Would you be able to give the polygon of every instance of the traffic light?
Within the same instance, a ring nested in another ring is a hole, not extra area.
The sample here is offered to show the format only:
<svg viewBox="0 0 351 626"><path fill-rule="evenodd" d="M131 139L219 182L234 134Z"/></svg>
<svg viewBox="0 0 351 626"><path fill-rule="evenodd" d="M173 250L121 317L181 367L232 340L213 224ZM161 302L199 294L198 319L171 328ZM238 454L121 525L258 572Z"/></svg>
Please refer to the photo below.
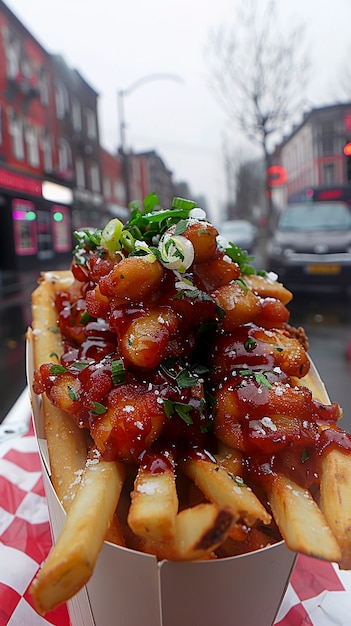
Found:
<svg viewBox="0 0 351 626"><path fill-rule="evenodd" d="M346 158L346 178L348 183L351 183L351 141L348 141L344 146L343 151Z"/></svg>

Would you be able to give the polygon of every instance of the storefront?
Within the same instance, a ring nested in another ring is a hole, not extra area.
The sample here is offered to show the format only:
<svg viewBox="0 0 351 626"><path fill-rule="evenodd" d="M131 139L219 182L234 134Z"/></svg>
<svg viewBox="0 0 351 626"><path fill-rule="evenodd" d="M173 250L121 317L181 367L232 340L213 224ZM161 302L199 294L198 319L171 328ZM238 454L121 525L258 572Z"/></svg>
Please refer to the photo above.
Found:
<svg viewBox="0 0 351 626"><path fill-rule="evenodd" d="M72 236L72 220L71 216L72 190L66 187L26 176L0 167L0 269L5 270L45 269L60 268L69 262L73 245Z"/></svg>

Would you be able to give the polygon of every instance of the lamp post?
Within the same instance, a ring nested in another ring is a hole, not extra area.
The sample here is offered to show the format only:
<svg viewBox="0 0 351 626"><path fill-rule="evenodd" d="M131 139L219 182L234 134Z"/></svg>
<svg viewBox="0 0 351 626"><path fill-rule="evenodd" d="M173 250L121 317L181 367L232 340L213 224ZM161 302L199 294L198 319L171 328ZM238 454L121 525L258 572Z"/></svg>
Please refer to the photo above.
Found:
<svg viewBox="0 0 351 626"><path fill-rule="evenodd" d="M147 75L141 77L129 85L126 89L118 91L118 108L119 122L120 144L120 153L122 157L122 164L126 195L126 202L128 206L130 201L129 166L128 152L126 148L126 127L124 107L124 99L134 91L145 84L145 83L162 80L172 80L178 82L183 82L182 78L175 74L165 73L158 73Z"/></svg>

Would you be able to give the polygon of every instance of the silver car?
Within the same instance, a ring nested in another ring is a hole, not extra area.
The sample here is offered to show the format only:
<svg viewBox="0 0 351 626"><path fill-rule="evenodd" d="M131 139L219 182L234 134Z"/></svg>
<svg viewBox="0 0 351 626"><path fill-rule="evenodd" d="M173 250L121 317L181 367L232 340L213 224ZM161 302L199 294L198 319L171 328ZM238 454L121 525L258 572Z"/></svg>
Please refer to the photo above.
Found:
<svg viewBox="0 0 351 626"><path fill-rule="evenodd" d="M351 287L351 208L344 202L308 202L288 205L281 213L267 246L267 257L266 261L267 269L278 274L279 278L286 286L293 285L325 285Z"/></svg>

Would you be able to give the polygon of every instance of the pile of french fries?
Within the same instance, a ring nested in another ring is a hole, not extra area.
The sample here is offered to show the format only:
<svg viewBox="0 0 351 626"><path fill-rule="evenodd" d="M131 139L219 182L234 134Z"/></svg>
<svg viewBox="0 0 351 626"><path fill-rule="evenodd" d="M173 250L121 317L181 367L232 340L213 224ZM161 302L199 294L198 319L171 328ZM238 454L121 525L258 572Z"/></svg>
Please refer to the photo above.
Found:
<svg viewBox="0 0 351 626"><path fill-rule="evenodd" d="M338 563L341 568L351 569L351 455L337 447L330 447L322 457L319 491L313 492L300 486L283 473L275 473L265 494L254 485L247 485L242 477L243 451L219 441L216 453L210 458L196 456L175 462L169 453L166 468L160 472L151 472L145 466L133 467L118 461L106 461L85 429L79 427L64 409L56 407L42 394L42 409L49 454L52 482L58 498L67 514L64 529L32 584L31 591L37 610L43 614L72 597L91 578L103 541L154 554L157 558L179 561L222 558L256 550L283 539L291 550ZM28 342L33 344L36 369L63 353L61 333L51 331L57 328L56 293L73 288L75 282L71 271L44 273L32 297L32 327L28 332ZM300 379L294 379L295 384L309 387L315 399L322 403L329 402L323 385L313 368ZM254 276L246 281L249 289L256 289Z"/></svg>

